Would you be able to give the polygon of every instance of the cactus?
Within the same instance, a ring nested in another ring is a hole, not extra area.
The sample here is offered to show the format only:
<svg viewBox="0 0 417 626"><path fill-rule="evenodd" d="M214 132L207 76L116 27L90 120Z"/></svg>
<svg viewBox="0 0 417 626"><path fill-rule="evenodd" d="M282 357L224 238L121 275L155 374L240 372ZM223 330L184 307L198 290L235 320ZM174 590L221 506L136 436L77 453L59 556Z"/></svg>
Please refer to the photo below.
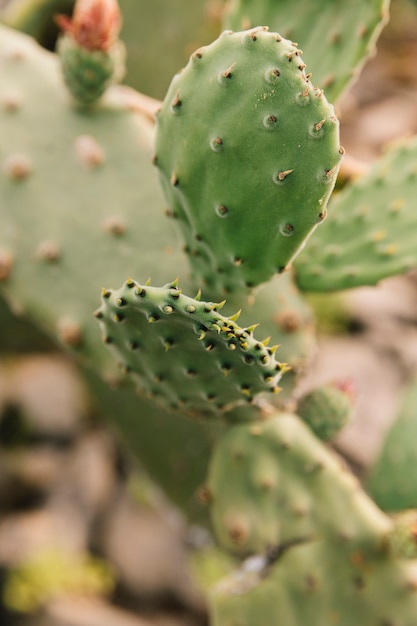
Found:
<svg viewBox="0 0 417 626"><path fill-rule="evenodd" d="M305 71L305 65L295 44L262 27L241 33L224 32L216 41L194 53L184 70L173 79L158 117L155 158L171 214L181 226L195 277L207 286L208 293L228 293L258 285L285 269L313 230L326 217L326 204L334 185L341 156L338 134L338 122L322 91L313 87ZM244 171L251 172L250 178L241 175Z"/></svg>
<svg viewBox="0 0 417 626"><path fill-rule="evenodd" d="M131 111L117 92L109 93L105 102L93 112L82 112L73 107L63 85L56 57L37 46L28 38L2 26L0 42L0 78L1 98L0 123L2 140L0 149L2 204L8 209L0 212L0 256L3 260L2 293L24 312L29 311L33 319L49 334L69 345L85 358L94 361L103 372L115 372L113 365L101 343L92 314L97 305L93 286L123 281L126 271L141 274L153 265L155 278L167 282L173 264L185 275L185 260L175 248L175 237L163 213L163 202L151 163L152 126L145 118ZM139 207L142 214L140 224L135 218ZM80 277L84 292L80 294L78 283Z"/></svg>
<svg viewBox="0 0 417 626"><path fill-rule="evenodd" d="M216 448L210 466L207 484L212 522L218 539L225 548L245 556L260 553L286 543L304 537L310 540L314 537L336 537L360 535L368 542L376 529L383 533L389 525L385 517L358 487L357 482L336 457L330 453L297 416L284 413L273 414L255 423L239 425L227 429Z"/></svg>
<svg viewBox="0 0 417 626"><path fill-rule="evenodd" d="M104 93L111 84L119 82L123 77L125 70L124 64L125 48L119 37L121 22L120 10L116 0L109 0L104 4L99 1L94 3L88 0L76 4L72 21L64 15L57 15L57 20L63 31L58 40L57 51L62 63L64 80L70 92L81 105L88 106L94 104Z"/></svg>
<svg viewBox="0 0 417 626"><path fill-rule="evenodd" d="M257 626L261 616L268 615L268 623L274 624L319 626L334 624L341 626L354 626L361 624L412 626L416 623L417 603L415 592L416 570L415 562L403 560L396 561L387 556L368 554L357 548L354 539L346 545L341 542L327 543L318 539L289 549L276 561L271 563L266 559L249 560L246 567L217 586L211 596L212 626Z"/></svg>
<svg viewBox="0 0 417 626"><path fill-rule="evenodd" d="M146 0L118 0L123 17L121 38L127 50L125 83L156 98L163 98L173 74L186 62L191 51L198 46L217 37L221 28L221 10L208 0L176 0L172 3L162 0L155 0L151 3ZM0 19L10 26L32 36L47 49L54 50L58 32L55 16L59 14L71 15L76 0L9 0L6 7L0 10Z"/></svg>
<svg viewBox="0 0 417 626"><path fill-rule="evenodd" d="M383 26L388 22L389 0L357 0L342 4L336 0L328 0L319 3L300 0L289 3L284 0L231 0L223 27L238 30L245 29L262 24L279 31L282 35L300 43L308 61L316 85L325 90L330 101L335 102L341 94L359 73L367 58L375 52L375 45Z"/></svg>
<svg viewBox="0 0 417 626"><path fill-rule="evenodd" d="M311 243L296 262L296 279L300 289L308 291L332 291L367 285L374 285L382 279L394 275L404 273L417 265L416 247L413 236L416 226L414 204L417 191L417 137L396 143L373 166L371 171L346 187L332 199L329 216L322 228L318 229Z"/></svg>
<svg viewBox="0 0 417 626"><path fill-rule="evenodd" d="M417 414L416 410L417 394L417 386L415 378L405 392L398 416L385 436L381 449L366 478L366 488L381 508L387 511L399 511L405 509L417 508L417 487L415 470L417 461L417 449L416 445L417 429Z"/></svg>
<svg viewBox="0 0 417 626"><path fill-rule="evenodd" d="M352 415L354 402L354 392L352 383L348 381L336 381L306 393L299 398L297 408L297 413L308 425L318 438L324 441L332 440L349 421Z"/></svg>
<svg viewBox="0 0 417 626"><path fill-rule="evenodd" d="M103 290L102 305L96 314L102 328L104 342L111 346L127 372L135 377L139 387L152 396L157 398L169 409L180 409L183 413L197 417L222 413L234 416L236 407L253 401L258 394L279 391L277 383L287 367L275 359L276 346L270 348L253 337L254 327L240 328L233 317L225 317L217 312L225 303L213 303L191 298L183 294L176 281L161 288L138 284L129 279L119 291ZM242 410L237 412L240 419L246 419L246 412Z"/></svg>
<svg viewBox="0 0 417 626"><path fill-rule="evenodd" d="M241 570L221 582L212 593L212 625L217 626L253 626L259 623L259 615L267 615L270 623L298 625L306 623L313 626L334 623L349 626L357 624L397 624L413 626L417 612L417 600L415 592L416 561L405 561L414 555L410 549L413 539L410 523L395 524L376 507L334 455L322 445L296 415L282 414L268 416L258 423L233 425L226 432L215 450L210 469L207 485L213 523L221 544L229 550L242 555L254 555L245 562Z"/></svg>
<svg viewBox="0 0 417 626"><path fill-rule="evenodd" d="M102 414L107 414L124 432L125 439L189 514L201 518L201 503L209 504L213 530L223 548L246 560L242 570L215 589L212 598L213 626L252 626L260 622L315 626L364 624L414 626L416 618L415 510L388 517L361 488L357 480L325 444L346 421L351 405L344 393L330 409L312 394L290 408L295 382L287 372L281 383L288 386L282 403L278 391L289 361L296 371L305 366L313 344L311 312L298 290L333 290L371 283L415 265L412 208L415 191L415 138L394 149L357 182L350 182L330 200L342 154L334 108L310 79L297 44L266 28L279 3L269 5L264 22L242 32L227 32L193 54L183 71L174 77L153 128L151 110L146 117L131 107L138 95L120 88L108 88L93 106L77 106L66 89L57 56L39 48L30 39L5 27L0 28L0 190L3 209L0 213L0 295L78 357ZM337 17L344 26L326 32L334 52L325 57L319 81L327 81L333 98L338 96L371 48L386 16L386 1L339 8ZM315 10L298 11L301 47L307 49L327 26L335 4L324 3L323 21L307 32L305 25ZM117 360L141 392L111 391L103 379L126 383L130 379L115 373ZM84 77L83 55L73 54L75 76ZM168 205L166 220L152 153ZM76 18L63 22L67 34L75 32ZM189 259L182 252L173 226L177 225ZM249 4L234 2L229 19ZM346 35L362 24L360 41ZM207 479L203 474L215 442ZM93 318L103 284L102 303ZM238 325L235 310L243 309Z"/></svg>

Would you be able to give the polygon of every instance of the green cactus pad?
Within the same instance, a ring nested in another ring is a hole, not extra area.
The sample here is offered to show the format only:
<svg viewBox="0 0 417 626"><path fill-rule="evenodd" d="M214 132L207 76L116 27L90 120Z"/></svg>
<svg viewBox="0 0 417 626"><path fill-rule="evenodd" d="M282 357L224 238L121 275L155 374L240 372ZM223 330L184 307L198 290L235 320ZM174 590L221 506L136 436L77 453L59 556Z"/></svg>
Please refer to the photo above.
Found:
<svg viewBox="0 0 417 626"><path fill-rule="evenodd" d="M415 239L417 224L417 137L394 145L381 159L376 162L369 173L348 186L332 199L329 216L325 223L314 235L296 263L296 280L301 289L307 291L332 291L367 285L374 285L384 278L405 272L417 266L417 249Z"/></svg>
<svg viewBox="0 0 417 626"><path fill-rule="evenodd" d="M370 549L377 550L382 536L390 528L390 522L359 487L355 479L336 456L329 451L311 432L309 428L295 415L277 413L259 422L231 426L218 443L210 467L207 485L211 507L211 515L214 532L223 547L241 555L256 554L289 542L325 536L341 543L344 537L355 536Z"/></svg>
<svg viewBox="0 0 417 626"><path fill-rule="evenodd" d="M405 509L417 508L417 383L417 379L412 382L404 395L403 401L398 416L387 433L378 456L370 471L366 481L366 487L368 491L380 507L387 511L399 511Z"/></svg>
<svg viewBox="0 0 417 626"><path fill-rule="evenodd" d="M64 86L57 56L44 50L28 37L5 27L0 27L0 290L4 297L51 336L84 357L102 373L114 374L114 361L104 348L92 313L97 306L97 290L104 284L120 285L128 273L151 273L164 284L172 277L173 270L186 277L188 273L186 257L179 252L175 234L163 211L163 198L151 160L154 130L148 121L131 111L116 90L111 90L94 110L78 110Z"/></svg>
<svg viewBox="0 0 417 626"><path fill-rule="evenodd" d="M389 0L352 0L342 3L338 0L297 0L289 2L285 0L232 0L226 15L225 28L238 30L264 24L272 30L277 30L286 37L298 42L308 60L309 68L313 75L314 84L325 90L327 98L334 102L358 74L366 59L374 52L376 40L388 19Z"/></svg>
<svg viewBox="0 0 417 626"><path fill-rule="evenodd" d="M275 414L265 420L250 424L231 425L225 432L216 449L210 470L207 491L211 503L213 527L222 545L235 553L250 556L239 570L217 585L211 596L211 625L216 626L256 626L267 619L268 624L284 624L288 626L338 626L376 625L414 626L417 613L417 560L404 560L411 556L409 541L399 547L394 541L396 523L378 509L335 455L326 449L296 415Z"/></svg>
<svg viewBox="0 0 417 626"><path fill-rule="evenodd" d="M290 548L282 554L275 563L265 559L249 560L242 569L220 583L211 594L211 626L258 626L262 623L270 625L299 626L415 626L417 611L417 595L415 591L417 576L417 561L396 560L389 555L371 556L356 546L354 540L336 543L319 540Z"/></svg>
<svg viewBox="0 0 417 626"><path fill-rule="evenodd" d="M297 413L310 428L317 437L324 441L331 441L349 421L352 415L353 409L353 399L349 389L349 385L331 383L321 387L317 388L305 394L299 399L297 407Z"/></svg>
<svg viewBox="0 0 417 626"><path fill-rule="evenodd" d="M291 272L285 272L255 290L254 294L239 293L229 294L223 314L234 313L237 309L242 311L239 321L240 325L250 325L254 319L260 322L259 332L267 336L271 336L271 341L280 346L279 353L281 361L291 364L291 369L281 381L282 391L276 398L279 405L291 396L300 373L304 371L308 364L316 347L316 339L314 315L305 297L300 293L295 284Z"/></svg>
<svg viewBox="0 0 417 626"><path fill-rule="evenodd" d="M312 231L325 218L327 201L332 191L341 157L337 118L320 90L314 88L305 72L305 65L295 44L263 28L238 33L225 32L213 43L195 52L187 65L172 81L157 121L156 161L171 214L182 229L194 273L212 293L228 293L264 282L289 264Z"/></svg>
<svg viewBox="0 0 417 626"><path fill-rule="evenodd" d="M253 338L253 328L240 328L232 318L225 317L218 313L221 304L209 303L183 295L175 282L160 288L148 285L142 286L129 279L119 291L103 291L102 306L96 314L102 327L104 340L115 352L122 365L136 380L140 388L159 399L169 408L178 409L192 416L214 416L232 411L236 407L251 401L261 392L278 392L277 384L287 366L276 361L274 354L276 347L270 348ZM246 413L238 410L238 418L245 418Z"/></svg>

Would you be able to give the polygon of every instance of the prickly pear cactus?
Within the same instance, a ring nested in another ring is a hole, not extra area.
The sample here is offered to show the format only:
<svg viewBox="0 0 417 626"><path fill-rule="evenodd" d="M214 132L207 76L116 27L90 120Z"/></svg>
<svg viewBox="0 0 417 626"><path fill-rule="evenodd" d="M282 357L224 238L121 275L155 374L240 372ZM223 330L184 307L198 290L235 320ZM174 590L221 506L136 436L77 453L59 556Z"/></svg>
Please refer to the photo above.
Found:
<svg viewBox="0 0 417 626"><path fill-rule="evenodd" d="M383 27L388 20L389 0L358 0L342 3L337 0L328 0L317 2L313 0L297 0L290 2L283 0L230 0L223 27L239 30L257 26L261 24L269 26L271 30L277 30L286 37L299 42L308 60L314 84L326 90L326 96L334 102L358 74L368 56L375 52L375 44Z"/></svg>
<svg viewBox="0 0 417 626"><path fill-rule="evenodd" d="M296 415L275 413L261 421L250 424L233 426L226 432L215 449L207 482L213 528L222 546L239 554L246 555L264 552L268 549L301 538L311 539L317 536L338 537L360 534L364 541L369 541L376 527L382 531L390 526L388 520L359 488L356 480L335 455L328 451Z"/></svg>
<svg viewBox="0 0 417 626"><path fill-rule="evenodd" d="M224 317L218 311L224 304L200 301L182 294L176 281L163 287L142 286L130 279L117 291L103 290L102 305L96 314L102 328L104 342L114 350L122 365L136 380L140 388L161 400L167 408L176 409L193 416L218 416L220 412L234 415L233 410L253 401L259 393L279 392L278 381L288 367L275 359L276 346L271 348L254 338L253 332L257 326L244 328L237 325L234 317ZM246 412L241 409L237 412L238 419L246 419Z"/></svg>
<svg viewBox="0 0 417 626"><path fill-rule="evenodd" d="M354 626L358 624L390 624L414 626L417 613L417 598L415 592L417 577L417 560L409 560L410 528L406 531L409 540L402 543L403 554L399 550L395 523L381 512L361 489L352 476L295 415L277 414L257 423L233 425L224 434L215 451L209 474L207 493L211 506L214 529L222 545L236 553L248 556L241 569L217 585L211 596L212 626L254 626L260 623L260 615L272 624L321 626L331 624Z"/></svg>
<svg viewBox="0 0 417 626"><path fill-rule="evenodd" d="M277 560L265 558L249 560L244 568L224 581L215 588L211 596L211 626L258 626L261 620L268 620L268 624L281 624L287 626L356 626L360 624L384 626L416 626L417 598L415 591L417 576L417 562L392 558L382 550L378 553L370 554L357 545L354 537L344 540L327 542L320 539L289 548Z"/></svg>
<svg viewBox="0 0 417 626"><path fill-rule="evenodd" d="M42 49L26 36L1 26L0 31L0 172L0 288L3 295L19 310L26 313L49 334L92 362L103 373L114 372L114 364L102 344L92 312L97 308L97 289L104 284L120 284L128 273L148 274L151 267L154 278L164 283L172 277L172 267L184 276L188 273L185 257L177 250L175 235L163 213L163 200L151 161L153 133L152 124L130 110L116 90L109 92L101 106L92 112L76 110L64 86L56 56Z"/></svg>
<svg viewBox="0 0 417 626"><path fill-rule="evenodd" d="M332 291L367 285L374 285L384 278L410 270L417 266L417 251L415 243L415 234L417 226L417 217L415 209L415 199L417 195L417 138L415 137L392 146L372 167L370 172L349 185L332 199L328 220L315 234L296 262L296 280L301 289L307 291Z"/></svg>
<svg viewBox="0 0 417 626"><path fill-rule="evenodd" d="M326 204L334 186L342 151L339 144L338 122L322 91L312 86L297 45L263 28L237 33L225 32L213 43L195 52L186 67L173 80L157 118L156 163L172 217L180 224L195 277L206 285L209 297L255 286L286 268L312 231L326 217Z"/></svg>
<svg viewBox="0 0 417 626"><path fill-rule="evenodd" d="M406 391L403 400L398 416L387 433L378 456L369 473L366 482L366 488L381 508L387 511L399 511L404 509L417 508L417 419L417 380L414 380Z"/></svg>

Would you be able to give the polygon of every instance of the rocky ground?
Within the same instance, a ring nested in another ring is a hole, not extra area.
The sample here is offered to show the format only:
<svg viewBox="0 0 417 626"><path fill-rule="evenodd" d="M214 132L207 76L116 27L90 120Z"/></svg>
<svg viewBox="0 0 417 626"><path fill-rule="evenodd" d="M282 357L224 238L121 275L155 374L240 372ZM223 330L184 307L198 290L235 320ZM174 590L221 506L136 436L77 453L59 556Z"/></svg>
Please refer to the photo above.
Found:
<svg viewBox="0 0 417 626"><path fill-rule="evenodd" d="M202 626L207 623L205 596L192 571L192 548L196 538L180 514L147 480L93 409L72 361L54 352L9 354L6 343L0 346L0 561L0 625L14 626ZM319 344L312 367L300 386L308 388L335 378L352 378L358 393L354 418L336 443L358 472L364 473L378 453L384 433L395 418L403 390L417 369L417 273L384 281L379 287L354 290L342 298L349 320L349 332L340 335L319 331ZM397 13L378 46L378 54L366 67L361 77L341 103L342 141L348 154L368 164L382 151L385 144L401 136L417 132L417 8ZM44 593L51 569L58 583L57 593ZM33 570L18 567L34 558ZM63 576L68 571L75 572L73 579Z"/></svg>

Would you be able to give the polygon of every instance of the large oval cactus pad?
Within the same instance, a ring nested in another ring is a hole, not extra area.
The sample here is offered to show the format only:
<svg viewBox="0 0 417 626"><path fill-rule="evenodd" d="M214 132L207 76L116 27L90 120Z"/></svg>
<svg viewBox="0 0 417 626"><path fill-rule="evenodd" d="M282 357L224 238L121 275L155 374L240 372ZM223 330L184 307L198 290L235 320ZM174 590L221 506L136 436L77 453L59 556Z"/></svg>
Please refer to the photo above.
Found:
<svg viewBox="0 0 417 626"><path fill-rule="evenodd" d="M104 290L102 298L102 305L96 314L102 328L104 341L113 349L122 365L137 381L139 388L149 393L170 409L180 409L183 413L196 417L224 414L249 403L260 393L279 391L277 384L287 366L278 362L275 358L276 347L270 348L255 339L253 333L255 327L240 328L233 317L222 316L218 311L222 304L205 302L185 296L178 287L176 281L163 287L143 286L129 279L119 291ZM246 413L239 410L237 419L246 419Z"/></svg>
<svg viewBox="0 0 417 626"><path fill-rule="evenodd" d="M173 79L158 118L155 162L158 167L171 214L179 220L195 274L212 290L228 292L262 283L287 266L313 230L325 218L327 201L333 188L342 152L339 143L339 126L332 107L321 92L311 84L297 45L263 28L237 33L225 32L214 42L194 53L186 67Z"/></svg>

